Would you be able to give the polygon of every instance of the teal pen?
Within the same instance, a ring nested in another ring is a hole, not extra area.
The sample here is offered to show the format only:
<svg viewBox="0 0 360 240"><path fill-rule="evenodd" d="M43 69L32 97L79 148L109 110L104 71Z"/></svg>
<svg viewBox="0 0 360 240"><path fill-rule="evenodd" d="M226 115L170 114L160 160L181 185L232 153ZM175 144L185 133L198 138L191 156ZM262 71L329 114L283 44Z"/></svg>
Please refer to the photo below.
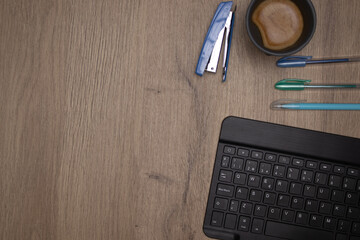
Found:
<svg viewBox="0 0 360 240"><path fill-rule="evenodd" d="M353 89L360 88L360 84L326 84L322 85L314 84L310 84L312 80L292 79L284 79L282 80L281 80L275 84L275 88L279 90L295 90L300 91L306 89Z"/></svg>
<svg viewBox="0 0 360 240"><path fill-rule="evenodd" d="M285 99L282 99L275 101L270 105L271 109L298 110L360 110L360 104L356 103L307 103L306 100L297 100Z"/></svg>

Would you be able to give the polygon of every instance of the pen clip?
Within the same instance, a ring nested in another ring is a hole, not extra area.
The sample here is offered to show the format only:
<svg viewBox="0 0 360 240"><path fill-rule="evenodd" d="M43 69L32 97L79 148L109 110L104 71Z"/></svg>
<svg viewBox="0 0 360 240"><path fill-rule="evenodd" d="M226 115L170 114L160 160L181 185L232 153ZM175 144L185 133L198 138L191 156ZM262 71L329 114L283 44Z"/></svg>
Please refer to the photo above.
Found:
<svg viewBox="0 0 360 240"><path fill-rule="evenodd" d="M311 59L313 57L311 56L287 56L289 57L284 57L278 60L276 64L277 64L278 67L284 67L282 68L291 67L305 67L306 63L306 61Z"/></svg>
<svg viewBox="0 0 360 240"><path fill-rule="evenodd" d="M283 79L278 82L279 83L310 83L311 81L311 80L295 79L287 78L289 79Z"/></svg>
<svg viewBox="0 0 360 240"><path fill-rule="evenodd" d="M284 104L297 103L302 103L308 101L306 100L302 100L286 99L280 99L275 101L270 104L270 108L274 110L279 109L281 109Z"/></svg>

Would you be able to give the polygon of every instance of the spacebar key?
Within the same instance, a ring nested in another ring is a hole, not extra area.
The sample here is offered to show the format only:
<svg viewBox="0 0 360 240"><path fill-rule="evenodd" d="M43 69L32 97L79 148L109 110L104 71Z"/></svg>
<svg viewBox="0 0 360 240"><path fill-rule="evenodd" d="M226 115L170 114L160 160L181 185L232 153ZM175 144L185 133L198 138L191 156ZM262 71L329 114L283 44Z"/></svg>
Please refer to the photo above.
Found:
<svg viewBox="0 0 360 240"><path fill-rule="evenodd" d="M285 238L291 240L300 240L309 239L324 240L328 240L333 238L333 234L330 232L298 226L268 221L266 225L265 235L271 236L274 237Z"/></svg>

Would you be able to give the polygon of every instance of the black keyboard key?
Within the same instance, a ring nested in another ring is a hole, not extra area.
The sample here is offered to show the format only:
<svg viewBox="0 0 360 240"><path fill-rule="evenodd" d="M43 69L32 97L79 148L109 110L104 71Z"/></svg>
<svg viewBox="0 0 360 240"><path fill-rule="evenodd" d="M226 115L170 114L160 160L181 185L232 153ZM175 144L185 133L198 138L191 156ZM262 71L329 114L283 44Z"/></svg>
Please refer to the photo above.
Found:
<svg viewBox="0 0 360 240"><path fill-rule="evenodd" d="M220 170L219 177L219 181L227 182L231 182L232 180L232 171L222 170Z"/></svg>
<svg viewBox="0 0 360 240"><path fill-rule="evenodd" d="M241 205L240 209L240 213L246 214L250 215L252 212L252 208L253 204L251 203L246 202L242 202Z"/></svg>
<svg viewBox="0 0 360 240"><path fill-rule="evenodd" d="M230 157L228 156L223 156L222 159L221 163L221 167L228 168L230 163Z"/></svg>
<svg viewBox="0 0 360 240"><path fill-rule="evenodd" d="M339 166L334 166L334 168L333 172L335 173L344 174L345 172L345 167Z"/></svg>
<svg viewBox="0 0 360 240"><path fill-rule="evenodd" d="M360 235L360 223L358 222L353 222L351 229L351 233L358 235Z"/></svg>
<svg viewBox="0 0 360 240"><path fill-rule="evenodd" d="M248 157L249 155L249 150L245 149L239 148L237 154L237 155L245 157Z"/></svg>
<svg viewBox="0 0 360 240"><path fill-rule="evenodd" d="M313 169L317 169L317 163L313 161L307 161L306 166L308 168Z"/></svg>
<svg viewBox="0 0 360 240"><path fill-rule="evenodd" d="M249 172L253 172L253 173L257 172L257 161L249 160L246 161L245 171Z"/></svg>
<svg viewBox="0 0 360 240"><path fill-rule="evenodd" d="M356 219L359 217L360 213L360 209L358 208L352 207L348 207L347 214L347 218Z"/></svg>
<svg viewBox="0 0 360 240"><path fill-rule="evenodd" d="M239 220L239 224L238 229L241 231L247 231L245 232L249 231L250 223L250 219L249 217L241 216L240 216Z"/></svg>
<svg viewBox="0 0 360 240"><path fill-rule="evenodd" d="M256 190L251 190L250 193L250 201L259 202L261 201L262 197L262 191Z"/></svg>
<svg viewBox="0 0 360 240"><path fill-rule="evenodd" d="M331 214L332 206L332 204L324 202L321 202L319 208L319 213L329 215Z"/></svg>
<svg viewBox="0 0 360 240"><path fill-rule="evenodd" d="M224 214L223 213L214 211L212 214L211 223L211 225L215 226L220 227L222 226L223 216Z"/></svg>
<svg viewBox="0 0 360 240"><path fill-rule="evenodd" d="M296 158L294 158L292 164L295 166L303 167L304 165L304 160Z"/></svg>
<svg viewBox="0 0 360 240"><path fill-rule="evenodd" d="M356 205L358 202L359 197L359 193L349 192L347 192L345 196L345 203L351 205Z"/></svg>
<svg viewBox="0 0 360 240"><path fill-rule="evenodd" d="M231 197L233 196L234 188L233 186L226 185L222 184L218 184L217 189L217 195L225 196L227 197Z"/></svg>
<svg viewBox="0 0 360 240"><path fill-rule="evenodd" d="M360 237L356 236L350 236L350 240L360 240Z"/></svg>
<svg viewBox="0 0 360 240"><path fill-rule="evenodd" d="M265 217L266 213L266 211L267 207L263 205L255 205L254 214L255 216L264 217Z"/></svg>
<svg viewBox="0 0 360 240"><path fill-rule="evenodd" d="M357 169L350 168L347 170L347 174L350 176L358 177L359 175L359 170Z"/></svg>
<svg viewBox="0 0 360 240"><path fill-rule="evenodd" d="M298 183L291 183L290 186L290 192L291 194L295 194L300 195L302 191L302 184Z"/></svg>
<svg viewBox="0 0 360 240"><path fill-rule="evenodd" d="M275 164L273 172L273 176L280 177L284 177L285 173L285 168L284 166L276 165Z"/></svg>
<svg viewBox="0 0 360 240"><path fill-rule="evenodd" d="M280 219L280 210L281 212L280 208L273 207L269 207L268 216L268 218L276 220Z"/></svg>
<svg viewBox="0 0 360 240"><path fill-rule="evenodd" d="M325 185L327 181L327 175L323 173L316 173L315 176L315 183L318 184Z"/></svg>
<svg viewBox="0 0 360 240"><path fill-rule="evenodd" d="M300 177L301 181L308 182L312 182L313 180L313 174L315 174L311 171L307 170L302 170L301 179Z"/></svg>
<svg viewBox="0 0 360 240"><path fill-rule="evenodd" d="M263 157L263 153L258 151L252 151L251 156L252 158L261 160Z"/></svg>
<svg viewBox="0 0 360 240"><path fill-rule="evenodd" d="M242 170L243 168L244 160L240 158L232 158L231 168L237 170Z"/></svg>
<svg viewBox="0 0 360 240"><path fill-rule="evenodd" d="M341 220L340 221L339 219L338 224L337 230L343 232L348 232L350 228L350 226L351 226L349 221Z"/></svg>
<svg viewBox="0 0 360 240"><path fill-rule="evenodd" d="M236 220L237 216L233 214L226 214L224 227L230 229L234 229L236 226Z"/></svg>
<svg viewBox="0 0 360 240"><path fill-rule="evenodd" d="M279 238L292 240L317 239L329 239L329 240L333 239L333 233L319 229L312 229L305 227L290 225L285 223L281 223L269 221L266 224L265 231L265 235Z"/></svg>
<svg viewBox="0 0 360 240"><path fill-rule="evenodd" d="M304 188L304 196L311 197L315 197L315 194L316 190L315 186L307 185L305 185Z"/></svg>
<svg viewBox="0 0 360 240"><path fill-rule="evenodd" d="M275 190L278 192L285 192L283 193L287 192L288 186L288 182L284 180L278 180L277 179L276 184Z"/></svg>
<svg viewBox="0 0 360 240"><path fill-rule="evenodd" d="M262 188L266 190L272 190L274 186L274 179L270 178L263 178L262 184Z"/></svg>
<svg viewBox="0 0 360 240"><path fill-rule="evenodd" d="M286 156L279 156L279 161L278 162L282 164L290 164L290 157Z"/></svg>
<svg viewBox="0 0 360 240"><path fill-rule="evenodd" d="M308 221L308 214L303 212L297 212L295 222L299 224L307 225Z"/></svg>
<svg viewBox="0 0 360 240"><path fill-rule="evenodd" d="M331 217L325 217L324 220L324 228L330 230L335 230L336 226L336 219Z"/></svg>
<svg viewBox="0 0 360 240"><path fill-rule="evenodd" d="M360 191L360 180L358 180L357 183L357 188L356 186L357 191Z"/></svg>
<svg viewBox="0 0 360 240"><path fill-rule="evenodd" d="M274 193L269 192L265 192L264 196L264 200L263 201L265 204L269 204L274 205L276 201L276 194Z"/></svg>
<svg viewBox="0 0 360 240"><path fill-rule="evenodd" d="M341 234L336 234L336 239L334 240L348 240L347 235Z"/></svg>
<svg viewBox="0 0 360 240"><path fill-rule="evenodd" d="M275 162L276 160L276 155L274 154L266 153L265 156L265 160L268 161Z"/></svg>
<svg viewBox="0 0 360 240"><path fill-rule="evenodd" d="M269 175L271 174L271 166L272 168L271 164L265 163L261 163L259 168L259 172L260 174Z"/></svg>
<svg viewBox="0 0 360 240"><path fill-rule="evenodd" d="M329 186L340 188L341 186L342 178L338 176L334 175L330 175L329 180Z"/></svg>
<svg viewBox="0 0 360 240"><path fill-rule="evenodd" d="M316 212L318 209L318 201L309 199L305 201L305 210L313 212Z"/></svg>
<svg viewBox="0 0 360 240"><path fill-rule="evenodd" d="M343 188L347 190L350 190L355 191L356 187L356 180L351 178L344 178L343 183Z"/></svg>
<svg viewBox="0 0 360 240"><path fill-rule="evenodd" d="M235 200L231 200L230 203L229 211L230 210L232 212L236 212L238 211L239 203L239 202Z"/></svg>
<svg viewBox="0 0 360 240"><path fill-rule="evenodd" d="M293 168L289 167L287 173L287 177L288 179L297 180L299 176L299 169L295 168Z"/></svg>
<svg viewBox="0 0 360 240"><path fill-rule="evenodd" d="M319 186L318 191L317 198L327 200L329 198L330 194L330 190L328 188L320 187Z"/></svg>
<svg viewBox="0 0 360 240"><path fill-rule="evenodd" d="M260 183L260 179L262 179L258 176L253 175L249 175L248 180L248 186L255 187L259 187Z"/></svg>
<svg viewBox="0 0 360 240"><path fill-rule="evenodd" d="M346 213L346 207L342 205L334 205L333 214L335 216L340 217L344 217Z"/></svg>
<svg viewBox="0 0 360 240"><path fill-rule="evenodd" d="M237 184L242 185L246 184L246 181L247 175L243 173L236 172L234 178L234 183Z"/></svg>
<svg viewBox="0 0 360 240"><path fill-rule="evenodd" d="M227 199L219 198L215 198L214 204L214 208L217 209L223 210L227 210L228 202L228 200Z"/></svg>
<svg viewBox="0 0 360 240"><path fill-rule="evenodd" d="M242 199L246 200L248 197L248 190L247 188L239 187L238 187L236 192L236 196L234 196L238 199Z"/></svg>
<svg viewBox="0 0 360 240"><path fill-rule="evenodd" d="M231 155L235 154L235 149L236 151L235 147L226 146L225 145L224 150L223 152L227 154L231 154Z"/></svg>
<svg viewBox="0 0 360 240"><path fill-rule="evenodd" d="M309 224L311 226L317 227L321 227L322 225L323 217L319 215L313 215L313 213L310 217Z"/></svg>
<svg viewBox="0 0 360 240"><path fill-rule="evenodd" d="M292 200L291 204L291 208L296 209L302 209L303 207L304 199L302 198L297 197L293 197Z"/></svg>
<svg viewBox="0 0 360 240"><path fill-rule="evenodd" d="M320 165L320 170L329 172L330 170L331 172L331 165L330 164L322 163Z"/></svg>
<svg viewBox="0 0 360 240"><path fill-rule="evenodd" d="M277 205L280 206L286 207L289 206L290 201L290 197L286 195L279 194L278 196L278 200Z"/></svg>
<svg viewBox="0 0 360 240"><path fill-rule="evenodd" d="M288 222L293 222L295 214L295 212L291 210L284 209L282 213L281 221L282 220Z"/></svg>
<svg viewBox="0 0 360 240"><path fill-rule="evenodd" d="M343 191L338 190L334 190L332 191L331 200L337 202L342 202L340 203L344 202L345 198L345 192Z"/></svg>
<svg viewBox="0 0 360 240"><path fill-rule="evenodd" d="M263 231L264 224L264 220L260 219L258 219L254 218L253 221L252 225L252 229L251 231L252 233L261 234Z"/></svg>

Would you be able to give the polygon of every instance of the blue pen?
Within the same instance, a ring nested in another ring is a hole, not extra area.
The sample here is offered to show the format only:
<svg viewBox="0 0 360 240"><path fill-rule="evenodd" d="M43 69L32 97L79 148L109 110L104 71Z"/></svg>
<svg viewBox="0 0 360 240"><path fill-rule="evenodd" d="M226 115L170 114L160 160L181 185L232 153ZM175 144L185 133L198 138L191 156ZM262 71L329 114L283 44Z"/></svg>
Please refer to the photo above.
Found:
<svg viewBox="0 0 360 240"><path fill-rule="evenodd" d="M323 59L312 59L312 56L287 56L289 57L284 57L278 60L276 64L279 67L285 68L290 67L304 67L308 64L318 64L331 63L352 62L358 62L360 61L360 57L347 57L343 58Z"/></svg>
<svg viewBox="0 0 360 240"><path fill-rule="evenodd" d="M297 100L285 99L281 99L276 101L275 101L270 105L271 109L277 109L304 110L360 110L360 104L356 103L306 103L306 100Z"/></svg>

